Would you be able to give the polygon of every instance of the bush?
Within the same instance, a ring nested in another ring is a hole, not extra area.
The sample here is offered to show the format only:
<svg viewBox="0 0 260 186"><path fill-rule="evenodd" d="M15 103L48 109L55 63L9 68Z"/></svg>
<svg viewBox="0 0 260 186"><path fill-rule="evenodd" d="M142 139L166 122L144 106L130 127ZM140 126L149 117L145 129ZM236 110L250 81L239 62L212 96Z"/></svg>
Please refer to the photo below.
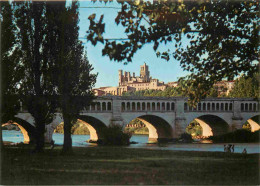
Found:
<svg viewBox="0 0 260 186"><path fill-rule="evenodd" d="M180 141L185 142L192 142L193 140L191 135L185 132L186 133L182 133L180 137Z"/></svg>
<svg viewBox="0 0 260 186"><path fill-rule="evenodd" d="M216 136L212 136L208 138L211 140L213 140L213 142L235 142L242 143L255 142L259 142L259 131L253 132L249 131L245 129L241 129L222 135Z"/></svg>
<svg viewBox="0 0 260 186"><path fill-rule="evenodd" d="M121 125L111 124L108 127L103 129L101 133L102 133L103 140L102 138L102 144L107 145L129 145L130 143L130 139L132 135L130 132L123 132L123 127Z"/></svg>
<svg viewBox="0 0 260 186"><path fill-rule="evenodd" d="M8 130L7 126L2 126L2 130Z"/></svg>

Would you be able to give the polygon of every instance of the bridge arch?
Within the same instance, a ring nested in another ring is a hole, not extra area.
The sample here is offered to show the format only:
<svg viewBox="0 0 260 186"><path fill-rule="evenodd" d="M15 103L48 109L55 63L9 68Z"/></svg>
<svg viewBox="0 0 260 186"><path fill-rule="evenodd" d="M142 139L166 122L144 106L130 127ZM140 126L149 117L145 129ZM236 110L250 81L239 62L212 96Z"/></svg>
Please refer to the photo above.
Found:
<svg viewBox="0 0 260 186"><path fill-rule="evenodd" d="M209 114L203 114L205 115L200 115L198 116L188 120L187 124L189 125L192 121L196 121L201 126L202 130L202 137L206 137L220 135L224 134L229 132L229 126L227 122L222 118L220 116Z"/></svg>
<svg viewBox="0 0 260 186"><path fill-rule="evenodd" d="M96 118L91 116L85 115L82 115L78 116L78 121L79 121L84 124L85 124L88 129L90 133L90 140L92 141L96 141L100 139L102 139L102 129L106 127L106 126L103 122ZM53 135L54 131L57 127L62 121L63 120L57 119L55 123L56 124L53 124L51 128L53 129L51 135Z"/></svg>
<svg viewBox="0 0 260 186"><path fill-rule="evenodd" d="M26 144L35 142L35 138L36 130L34 126L33 126L28 122L20 118L16 117L13 118L13 119L7 122L2 124L2 127L5 126L13 124L17 126L18 126L18 127L21 131L23 135L24 139L24 140L23 144L24 143Z"/></svg>
<svg viewBox="0 0 260 186"><path fill-rule="evenodd" d="M106 126L103 122L96 118L91 116L84 115L80 115L78 118L78 120L79 120L85 124L90 132L90 140L95 141L100 140L98 139L102 139L103 135L102 137L102 129L106 128Z"/></svg>
<svg viewBox="0 0 260 186"><path fill-rule="evenodd" d="M148 141L151 142L160 142L169 140L173 138L173 130L171 126L166 120L159 116L153 115L137 115L137 116L129 118L128 120L125 120L125 124L127 124L131 121L135 119L137 119L141 121L145 124L148 129L149 133L149 137Z"/></svg>
<svg viewBox="0 0 260 186"><path fill-rule="evenodd" d="M254 132L260 130L260 115L255 115L251 117L244 119L247 121L242 124L246 124L244 123L248 122L249 126L250 124L251 132Z"/></svg>

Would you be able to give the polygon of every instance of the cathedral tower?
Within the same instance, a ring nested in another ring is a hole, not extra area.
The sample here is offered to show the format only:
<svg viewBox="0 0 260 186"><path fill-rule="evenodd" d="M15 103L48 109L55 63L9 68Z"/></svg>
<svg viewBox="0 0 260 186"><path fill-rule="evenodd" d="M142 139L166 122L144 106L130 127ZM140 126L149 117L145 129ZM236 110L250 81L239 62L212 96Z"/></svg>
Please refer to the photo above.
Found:
<svg viewBox="0 0 260 186"><path fill-rule="evenodd" d="M140 70L140 77L142 77L143 78L145 82L149 82L150 77L150 73L147 65L146 64L145 62L144 65L141 65Z"/></svg>
<svg viewBox="0 0 260 186"><path fill-rule="evenodd" d="M119 70L119 86L122 84L123 80L123 73L122 75L123 71L121 70Z"/></svg>

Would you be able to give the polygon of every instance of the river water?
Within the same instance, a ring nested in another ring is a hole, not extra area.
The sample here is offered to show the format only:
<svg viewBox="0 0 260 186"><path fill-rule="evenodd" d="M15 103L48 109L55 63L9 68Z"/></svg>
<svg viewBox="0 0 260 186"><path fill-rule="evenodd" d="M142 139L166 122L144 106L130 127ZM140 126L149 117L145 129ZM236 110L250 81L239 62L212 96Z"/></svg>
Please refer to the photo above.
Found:
<svg viewBox="0 0 260 186"><path fill-rule="evenodd" d="M148 139L148 135L133 135L130 141L134 141L139 143L137 144L132 144L126 148L144 148L148 149L167 150L171 150L192 151L221 151L223 152L224 147L224 143L203 143L181 144L147 144ZM260 143L234 143L235 147L235 151L236 153L240 153L242 152L245 147L247 151L249 153L260 153ZM23 142L23 135L20 131L8 130L4 130L2 131L3 137L3 141L9 141L14 143L18 143ZM92 144L85 142L91 137L88 135L72 135L72 138L73 146L82 147L91 147L96 146L96 144ZM63 143L63 134L54 133L53 138L55 142L55 144L60 145L64 144Z"/></svg>

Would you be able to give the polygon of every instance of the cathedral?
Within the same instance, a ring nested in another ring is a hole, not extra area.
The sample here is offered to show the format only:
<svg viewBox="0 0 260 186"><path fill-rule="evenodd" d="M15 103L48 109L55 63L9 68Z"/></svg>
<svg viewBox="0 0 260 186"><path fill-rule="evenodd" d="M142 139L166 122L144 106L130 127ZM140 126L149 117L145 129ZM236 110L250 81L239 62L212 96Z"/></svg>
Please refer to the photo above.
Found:
<svg viewBox="0 0 260 186"><path fill-rule="evenodd" d="M92 90L94 91L96 96L111 95L121 96L124 92L134 91L147 90L164 90L168 87L176 87L178 86L178 82L169 82L166 84L163 82L153 78L150 75L149 66L144 63L145 64L140 66L140 76L135 76L135 73L131 74L130 72L124 72L123 70L119 70L118 78L119 82L118 86L116 87L102 87L94 89ZM219 96L224 95L228 95L231 90L233 89L234 85L234 81L222 81L215 83L214 87L217 87Z"/></svg>
<svg viewBox="0 0 260 186"><path fill-rule="evenodd" d="M102 87L95 89L94 88L95 93L97 96L108 95L114 95L121 96L124 92L133 91L146 90L150 89L155 90L165 90L167 86L162 82L157 79L153 79L150 75L149 66L144 63L144 65L141 65L140 70L140 76L135 76L135 73L131 74L130 72L124 72L121 70L119 70L119 74L118 75L119 79L119 83L117 87Z"/></svg>

